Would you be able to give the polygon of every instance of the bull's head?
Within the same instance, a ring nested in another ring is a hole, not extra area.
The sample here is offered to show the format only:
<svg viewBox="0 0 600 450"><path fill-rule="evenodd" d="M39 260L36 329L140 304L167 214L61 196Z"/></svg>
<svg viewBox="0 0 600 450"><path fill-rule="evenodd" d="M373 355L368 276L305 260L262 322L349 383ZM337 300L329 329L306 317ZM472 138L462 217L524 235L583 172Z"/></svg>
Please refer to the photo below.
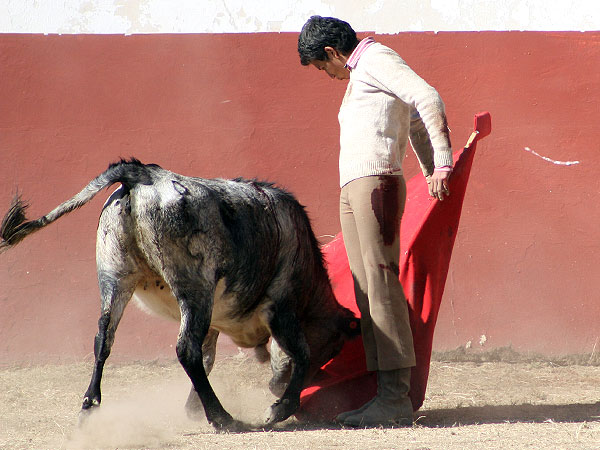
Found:
<svg viewBox="0 0 600 450"><path fill-rule="evenodd" d="M304 330L306 339L310 349L310 364L307 376L307 381L311 379L319 369L338 354L344 346L345 342L360 335L360 320L348 309L340 307L340 309L327 318L327 316L321 317L317 320L306 323Z"/></svg>
<svg viewBox="0 0 600 450"><path fill-rule="evenodd" d="M341 350L346 342L360 335L360 319L356 318L351 311L336 303L336 308L328 314L320 315L304 322L303 329L310 353L309 368L304 382L307 383L314 378L322 366L335 357ZM291 359L276 346L271 346L271 363L273 370L273 377L269 384L271 392L278 397L282 395L288 385L291 368Z"/></svg>

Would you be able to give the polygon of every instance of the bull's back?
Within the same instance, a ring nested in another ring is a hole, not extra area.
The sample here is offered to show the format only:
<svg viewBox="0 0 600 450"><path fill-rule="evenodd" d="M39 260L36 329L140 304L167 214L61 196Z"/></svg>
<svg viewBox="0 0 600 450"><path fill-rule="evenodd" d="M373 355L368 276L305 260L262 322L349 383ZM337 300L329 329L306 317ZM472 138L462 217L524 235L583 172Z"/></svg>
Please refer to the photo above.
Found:
<svg viewBox="0 0 600 450"><path fill-rule="evenodd" d="M211 269L215 273L214 282L220 281L214 301L213 326L231 336L242 346L258 345L268 334L264 318L264 310L272 299L280 298L294 287L298 294L308 297L299 303L306 303L317 288L327 282L319 250L304 209L291 194L272 185L253 181L189 178L152 166L152 182L122 188L109 199L101 217L98 235L98 260L102 262L103 270L131 274L135 279L135 299L144 310L175 320L180 320L179 306L168 284L174 281L163 270L174 270L178 267L199 274Z"/></svg>

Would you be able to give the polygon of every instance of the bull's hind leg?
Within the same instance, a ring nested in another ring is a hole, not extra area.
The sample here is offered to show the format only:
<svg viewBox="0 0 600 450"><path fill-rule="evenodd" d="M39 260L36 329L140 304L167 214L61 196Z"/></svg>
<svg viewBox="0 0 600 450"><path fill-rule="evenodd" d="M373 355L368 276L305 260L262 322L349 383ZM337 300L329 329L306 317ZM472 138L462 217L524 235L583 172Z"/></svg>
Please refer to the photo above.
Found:
<svg viewBox="0 0 600 450"><path fill-rule="evenodd" d="M83 399L82 408L82 412L88 411L89 409L100 405L101 401L101 380L105 363L110 353L114 340L117 327L122 317L124 309L133 294L136 285L136 281L132 279L119 279L117 275L99 272L99 278L102 300L102 311L101 316L98 322L98 332L95 338L94 347L95 362L91 381Z"/></svg>
<svg viewBox="0 0 600 450"><path fill-rule="evenodd" d="M133 255L134 244L128 231L133 227L130 221L129 210L129 198L124 194L123 189L119 187L111 196L107 202L100 218L97 234L96 251L97 270L101 299L101 316L98 322L98 332L95 338L94 349L95 361L91 381L83 399L82 412L86 412L100 404L101 400L101 381L105 362L109 355L114 341L116 330L121 319L125 308L132 296L140 277Z"/></svg>
<svg viewBox="0 0 600 450"><path fill-rule="evenodd" d="M202 347L203 360L203 364L207 377L212 370L216 355L216 347L219 334L218 329L210 328L208 333L204 340ZM188 417L196 419L201 415L202 407L202 403L194 387L192 385L185 407Z"/></svg>
<svg viewBox="0 0 600 450"><path fill-rule="evenodd" d="M288 385L280 399L273 404L269 409L267 413L266 423L271 424L279 422L284 420L291 416L298 408L300 404L300 395L308 369L309 363L309 347L294 313L290 311L288 307L274 308L269 318L269 324L273 338L277 341L278 346L292 359L292 369Z"/></svg>
<svg viewBox="0 0 600 450"><path fill-rule="evenodd" d="M189 377L197 394L202 402L207 420L217 429L234 425L233 418L222 406L210 384L203 362L203 351L202 346L209 331L211 316L212 299L214 294L214 287L209 290L210 282L201 283L196 280L191 282L181 280L171 283L173 293L178 301L181 312L181 325L176 348L178 359Z"/></svg>

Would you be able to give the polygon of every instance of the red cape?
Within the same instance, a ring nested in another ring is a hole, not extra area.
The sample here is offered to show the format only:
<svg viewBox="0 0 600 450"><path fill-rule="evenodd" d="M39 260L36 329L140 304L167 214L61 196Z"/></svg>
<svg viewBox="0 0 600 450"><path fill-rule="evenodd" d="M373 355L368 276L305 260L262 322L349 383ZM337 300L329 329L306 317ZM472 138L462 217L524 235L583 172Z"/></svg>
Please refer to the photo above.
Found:
<svg viewBox="0 0 600 450"><path fill-rule="evenodd" d="M427 185L423 176L416 176L407 182L407 201L401 225L400 279L408 301L416 356L416 365L412 371L410 395L415 412L423 404L428 377L434 329L448 271L452 251L459 223L463 201L476 147L477 141L491 133L491 117L488 111L475 115L474 131L463 149L454 155L456 163L449 184L451 195L443 201L434 200L429 196ZM376 394L376 374L367 371L362 340L356 339L347 343L339 354L326 364L301 394L301 405L296 415L302 420L331 420L340 412L358 408ZM353 282L349 267L342 234L340 232L323 250L333 288L338 302L360 316L354 297Z"/></svg>

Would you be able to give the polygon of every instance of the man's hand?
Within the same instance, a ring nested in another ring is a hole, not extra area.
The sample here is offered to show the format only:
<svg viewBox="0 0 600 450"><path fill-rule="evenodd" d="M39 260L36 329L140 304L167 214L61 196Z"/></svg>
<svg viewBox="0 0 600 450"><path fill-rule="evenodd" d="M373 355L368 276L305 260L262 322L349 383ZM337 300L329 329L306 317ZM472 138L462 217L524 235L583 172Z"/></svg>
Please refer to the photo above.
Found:
<svg viewBox="0 0 600 450"><path fill-rule="evenodd" d="M443 201L445 196L449 196L448 181L451 172L447 171L434 171L433 175L426 177L428 185L429 191L429 195L442 201Z"/></svg>

